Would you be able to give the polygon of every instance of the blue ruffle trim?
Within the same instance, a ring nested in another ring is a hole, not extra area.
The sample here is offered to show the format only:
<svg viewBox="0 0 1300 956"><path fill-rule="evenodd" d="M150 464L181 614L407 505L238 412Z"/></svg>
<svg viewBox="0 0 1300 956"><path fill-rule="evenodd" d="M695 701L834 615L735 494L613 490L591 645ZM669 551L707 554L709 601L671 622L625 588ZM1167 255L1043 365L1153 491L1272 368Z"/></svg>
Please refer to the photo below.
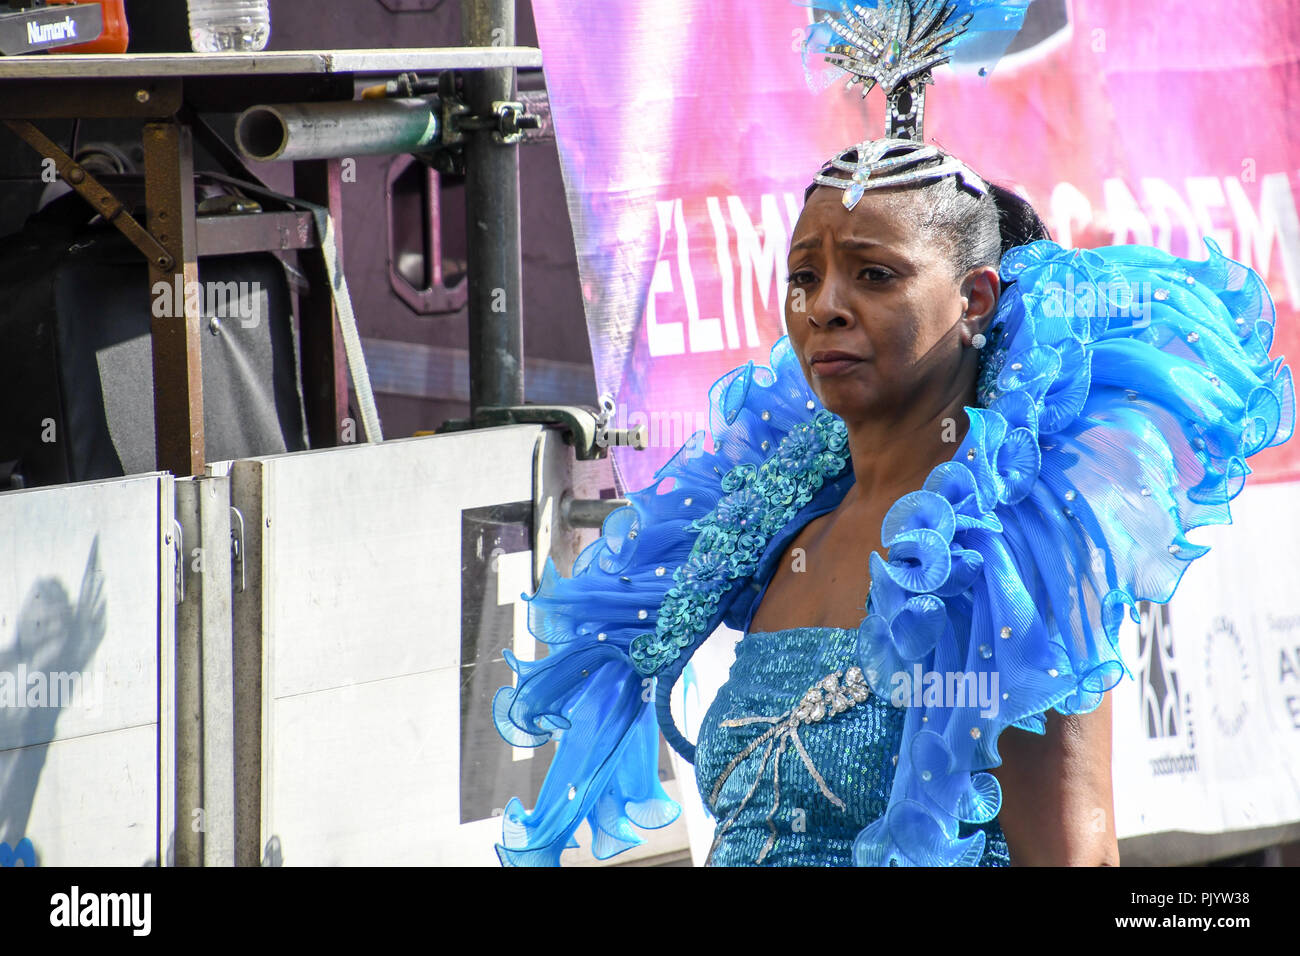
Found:
<svg viewBox="0 0 1300 956"><path fill-rule="evenodd" d="M869 611L860 628L859 659L876 693L890 694L897 673L998 674L997 713L970 706L910 706L888 810L858 836L854 858L859 865L976 865L984 849L984 831L960 838L960 823L987 823L999 813L1001 789L987 769L1001 764L995 741L1008 725L1044 733L1046 710L1086 714L1127 671L1115 642L1125 605L1170 599L1188 562L1206 551L1184 538L1193 526L1231 522L1227 503L1243 486L1249 455L1290 438L1295 423L1291 371L1268 355L1275 318L1271 296L1258 276L1207 241L1210 257L1195 263L1140 245L1069 251L1045 240L1010 251L1001 265L1004 288L981 373L978 408L967 407L970 427L954 458L934 468L923 489L898 499L881 528L888 557L872 554ZM590 821L599 858L642 842L630 828L668 825L680 811L658 786L655 711L668 742L689 758L694 750L675 729L667 705L672 683L697 645L737 606L737 590L768 557L797 512L822 490L840 495L852 483L840 421L816 401L786 337L772 348L770 369L749 364L722 377L710 390L712 453L698 432L606 526L564 579L549 562L529 609L529 627L552 651L534 664L507 657L519 678L493 701L496 724L508 743L527 746L557 738L557 753L532 813L514 800L505 810L502 863L555 865L583 819Z"/></svg>
<svg viewBox="0 0 1300 956"><path fill-rule="evenodd" d="M516 686L500 688L493 702L494 721L502 737L513 746L538 746L555 737L558 748L533 812L514 800L505 808L499 857L506 865L557 865L583 818L592 826L594 855L602 859L643 842L628 824L650 829L672 823L681 810L659 787L656 717L670 743L691 760L694 748L676 730L668 713L668 695L699 634L711 632L735 598L734 585L747 579L773 533L790 520L798 502L821 486L824 474L842 471L847 460L842 422L818 403L786 338L771 350L771 369L749 363L723 376L709 390L714 451L706 451L704 431L695 433L657 473L651 486L628 495L631 504L608 515L600 537L579 555L570 578L561 577L548 559L538 591L529 598L528 626L536 638L550 646L548 655L535 662L521 662L507 649L504 656L517 675ZM790 465L788 485L777 481L760 504L735 493L770 458ZM726 542L716 549L702 548L701 536ZM750 527L751 506L768 515ZM827 440L838 445L835 460L825 454Z"/></svg>
<svg viewBox="0 0 1300 956"><path fill-rule="evenodd" d="M1209 550L1186 540L1186 530L1230 521L1228 503L1243 487L1247 456L1292 436L1295 398L1289 369L1268 357L1275 317L1271 296L1257 274L1228 258L1208 239L1209 259L1195 263L1141 245L1070 251L1044 240L1010 251L1001 264L1004 290L979 390L987 408L966 408L971 425L953 460L934 468L923 489L900 498L885 518L882 539L890 559L872 554L871 612L860 627L859 659L876 693L889 693L893 674L977 674L970 686L999 686L995 714L978 705L910 707L887 813L858 835L854 858L859 865L976 865L984 849L984 833L958 838L959 824L993 820L1002 804L1000 786L986 769L1001 764L996 739L1009 725L1043 734L1046 711L1090 713L1127 671L1116 642L1125 605L1136 621L1136 601L1168 602L1189 562Z"/></svg>

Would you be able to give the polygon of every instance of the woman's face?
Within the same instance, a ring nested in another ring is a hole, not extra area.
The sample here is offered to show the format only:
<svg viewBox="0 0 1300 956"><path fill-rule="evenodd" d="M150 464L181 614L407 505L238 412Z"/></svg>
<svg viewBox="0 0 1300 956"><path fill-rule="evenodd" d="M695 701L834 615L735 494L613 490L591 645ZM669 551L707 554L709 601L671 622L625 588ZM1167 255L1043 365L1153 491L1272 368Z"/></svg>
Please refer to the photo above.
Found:
<svg viewBox="0 0 1300 956"><path fill-rule="evenodd" d="M849 422L868 418L899 417L922 396L949 393L964 374L973 388L975 356L966 356L971 335L984 325L961 317L968 307L972 316L991 315L998 291L986 274L982 280L954 276L948 247L914 225L915 189L869 190L851 211L843 208L840 189L820 185L808 200L793 233L788 260L789 283L785 307L787 330L810 385L826 407Z"/></svg>

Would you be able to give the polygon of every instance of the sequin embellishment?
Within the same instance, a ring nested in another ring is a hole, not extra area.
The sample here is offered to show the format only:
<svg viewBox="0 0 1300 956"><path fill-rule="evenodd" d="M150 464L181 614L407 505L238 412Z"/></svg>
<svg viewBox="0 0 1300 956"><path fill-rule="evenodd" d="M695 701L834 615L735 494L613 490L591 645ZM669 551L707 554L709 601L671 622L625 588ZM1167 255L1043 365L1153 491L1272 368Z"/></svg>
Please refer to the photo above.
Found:
<svg viewBox="0 0 1300 956"><path fill-rule="evenodd" d="M738 727L756 723L769 723L774 725L752 741L727 764L715 783L709 798L710 807L715 808L720 791L733 771L763 743L767 744L753 784L739 805L717 829L705 866L709 865L724 836L757 790L772 754L773 748L777 746L773 768L774 802L766 820L770 833L756 860L760 865L776 843L777 834L774 819L780 805L780 762L789 744L793 743L805 766L825 797L841 811L846 809L844 802L832 792L815 766L799 735L799 725L811 725L849 710L868 699L871 691L860 668L853 666L846 671L834 671L809 688L797 706L777 716L753 716L723 720L721 727Z"/></svg>
<svg viewBox="0 0 1300 956"><path fill-rule="evenodd" d="M629 655L637 672L651 677L680 656L682 651L703 638L715 608L737 581L752 576L769 541L808 503L827 480L842 472L848 464L847 426L841 418L822 408L808 422L794 426L762 465L740 464L728 471L720 483L724 494L712 511L691 523L691 528L699 532L686 562L673 573L674 584L666 593L655 622L655 632L639 635L630 644Z"/></svg>

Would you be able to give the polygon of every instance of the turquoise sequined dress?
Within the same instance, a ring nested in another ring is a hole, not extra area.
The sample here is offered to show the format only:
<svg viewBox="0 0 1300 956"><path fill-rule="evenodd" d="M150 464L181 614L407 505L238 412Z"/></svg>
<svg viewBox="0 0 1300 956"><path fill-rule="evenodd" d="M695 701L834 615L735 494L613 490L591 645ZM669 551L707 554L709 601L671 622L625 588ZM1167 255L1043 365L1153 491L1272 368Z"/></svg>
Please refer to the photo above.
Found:
<svg viewBox="0 0 1300 956"><path fill-rule="evenodd" d="M697 743L695 768L701 798L718 821L708 866L850 866L856 835L886 811L903 731L903 710L869 690L856 663L857 631L830 627L808 627L769 632L750 632L737 644L735 664L704 719ZM1007 866L1010 862L1004 835L996 820L980 826L964 825L962 837L983 828L987 842L979 866Z"/></svg>

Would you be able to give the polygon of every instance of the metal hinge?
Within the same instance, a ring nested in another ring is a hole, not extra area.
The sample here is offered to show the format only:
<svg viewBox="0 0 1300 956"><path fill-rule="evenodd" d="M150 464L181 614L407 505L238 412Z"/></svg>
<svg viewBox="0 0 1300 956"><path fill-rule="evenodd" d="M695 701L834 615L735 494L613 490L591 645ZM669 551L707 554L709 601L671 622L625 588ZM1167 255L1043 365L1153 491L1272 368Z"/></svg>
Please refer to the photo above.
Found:
<svg viewBox="0 0 1300 956"><path fill-rule="evenodd" d="M244 519L241 512L235 507L231 505L230 510L231 561L232 579L238 570L238 591L242 593L246 589L245 566L244 553L245 530Z"/></svg>
<svg viewBox="0 0 1300 956"><path fill-rule="evenodd" d="M173 520L173 528L171 539L175 559L174 578L174 602L178 605L184 602L185 596L185 589L184 585L185 569L182 526L179 521Z"/></svg>

